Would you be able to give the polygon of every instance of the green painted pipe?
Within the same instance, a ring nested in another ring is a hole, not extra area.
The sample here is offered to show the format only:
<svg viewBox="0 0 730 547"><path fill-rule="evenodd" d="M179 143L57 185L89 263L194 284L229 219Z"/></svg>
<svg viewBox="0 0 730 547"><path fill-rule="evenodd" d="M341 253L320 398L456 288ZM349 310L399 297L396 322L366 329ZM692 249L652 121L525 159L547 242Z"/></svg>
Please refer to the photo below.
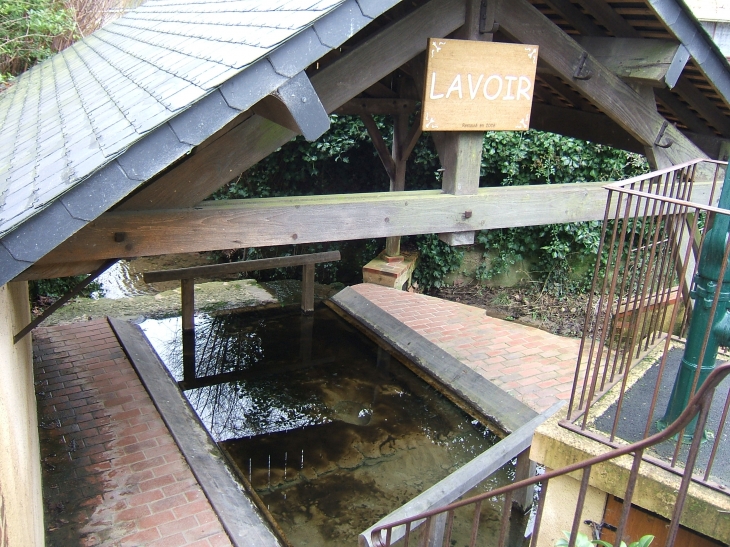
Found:
<svg viewBox="0 0 730 547"><path fill-rule="evenodd" d="M730 346L730 314L728 310L730 303L730 267L726 268L714 317L709 317L722 267L723 259L730 226L730 215L715 214L713 223L705 238L697 272L694 278L695 287L690 296L695 300L685 350L664 417L657 422L657 427L661 430L674 421L686 407L693 393L691 391L698 365L706 330L711 322L711 329L703 359L696 389L700 387L714 368L719 346ZM719 202L719 208L730 209L730 168L726 174ZM694 434L696 419L685 430L683 442L690 442Z"/></svg>

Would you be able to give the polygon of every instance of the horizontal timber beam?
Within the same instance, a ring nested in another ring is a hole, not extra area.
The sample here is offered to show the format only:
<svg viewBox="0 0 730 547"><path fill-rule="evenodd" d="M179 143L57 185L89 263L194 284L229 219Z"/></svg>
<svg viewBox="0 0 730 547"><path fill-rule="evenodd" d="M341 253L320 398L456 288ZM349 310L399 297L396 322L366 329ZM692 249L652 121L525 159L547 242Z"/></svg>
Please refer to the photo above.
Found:
<svg viewBox="0 0 730 547"><path fill-rule="evenodd" d="M53 253L39 261L38 266L75 262L81 255L86 260L106 259L277 245L374 238L431 233L456 232L603 219L607 192L600 183L579 183L575 184L481 188L477 195L443 195L440 190L254 199L205 202L195 208L166 210L109 212L90 224L82 236L72 236Z"/></svg>
<svg viewBox="0 0 730 547"><path fill-rule="evenodd" d="M325 252L241 261L222 264L217 264L184 268L144 272L143 277L145 283L150 283L172 281L186 279L206 278L267 269L292 267L317 264L325 262L337 261L341 259L340 251L329 251Z"/></svg>
<svg viewBox="0 0 730 547"><path fill-rule="evenodd" d="M206 202L193 209L116 212L107 213L91 224L89 234L82 238L74 236L59 247L58 252L47 256L16 279L39 279L89 273L94 262L78 262L79 256L98 261L107 259L261 246L385 237L433 233L458 232L603 219L607 192L601 182L555 185L534 185L514 187L480 188L477 195L445 195L440 190L274 198ZM694 182L693 201L706 204L711 183Z"/></svg>

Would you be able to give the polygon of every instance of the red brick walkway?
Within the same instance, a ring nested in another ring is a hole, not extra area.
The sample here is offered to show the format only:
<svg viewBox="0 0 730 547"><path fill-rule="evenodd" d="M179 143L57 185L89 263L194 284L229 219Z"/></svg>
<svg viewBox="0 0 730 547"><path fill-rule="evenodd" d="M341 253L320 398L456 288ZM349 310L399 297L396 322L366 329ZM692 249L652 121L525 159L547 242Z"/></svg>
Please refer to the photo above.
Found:
<svg viewBox="0 0 730 547"><path fill-rule="evenodd" d="M371 284L361 284L351 288L370 301L535 410L541 412L560 400L566 400L570 397L580 340L557 336L538 329L486 316L483 309L423 295L405 292Z"/></svg>
<svg viewBox="0 0 730 547"><path fill-rule="evenodd" d="M113 333L106 320L37 329L34 333L35 368L41 438L47 546L91 545L169 547L180 546L211 547L232 545L225 532Z"/></svg>

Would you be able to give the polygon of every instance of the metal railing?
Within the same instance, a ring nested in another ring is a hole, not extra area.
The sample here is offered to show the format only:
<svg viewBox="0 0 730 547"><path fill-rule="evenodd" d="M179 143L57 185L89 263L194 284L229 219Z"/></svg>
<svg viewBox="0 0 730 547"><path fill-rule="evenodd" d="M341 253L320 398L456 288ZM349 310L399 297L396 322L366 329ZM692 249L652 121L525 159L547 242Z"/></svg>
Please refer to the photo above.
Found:
<svg viewBox="0 0 730 547"><path fill-rule="evenodd" d="M693 310L693 299L704 289L700 302L711 319L702 325L704 341L698 342L701 364L706 354L715 313L727 298L723 282L730 253L730 240L726 240L722 266L713 280L705 282L709 289L697 286L697 269L708 229L719 215L730 215L730 211L715 206L721 189L727 162L696 160L677 166L606 186L609 193L601 241L567 417L560 425L612 447L647 438L662 427L672 382L684 364L682 355ZM725 491L724 485L712 475L722 438L730 401L724 386L718 393L707 431L701 430L706 440L697 464L695 480L720 491ZM694 425L690 424L688 430L645 455L646 460L678 474L685 473L678 461L686 452ZM688 397L701 385L705 367L698 366L687 389ZM704 180L697 176L702 171Z"/></svg>
<svg viewBox="0 0 730 547"><path fill-rule="evenodd" d="M664 430L632 444L609 450L602 454L557 470L551 471L445 506L377 527L371 531L371 543L376 547L388 547L395 544L394 537L399 536L398 545L407 546L417 544L421 547L439 547L452 545L456 510L472 508L471 528L467 539L469 547L485 544L485 538L480 536L480 522L482 505L501 497L502 512L496 545L500 547L507 545L512 509L512 498L514 493L539 483L540 489L536 504L530 546L535 547L538 542L545 500L552 479L576 472L581 474L579 494L574 508L570 534L569 547L575 547L579 529L584 520L584 510L592 467L628 455L632 456L630 472L623 494L623 508L615 533L615 546L619 545L628 521L645 451L666 441L679 434L696 419L697 428L704 429L716 387L730 374L730 364L715 369L696 393L680 416ZM674 547L692 476L687 473L681 477L677 486L671 518L664 547ZM693 469L703 438L696 434L689 448L685 462L686 469ZM442 538L434 539L431 530L444 515L446 519L445 531ZM560 509L565 513L570 509L563 504ZM653 547L663 547L654 543Z"/></svg>

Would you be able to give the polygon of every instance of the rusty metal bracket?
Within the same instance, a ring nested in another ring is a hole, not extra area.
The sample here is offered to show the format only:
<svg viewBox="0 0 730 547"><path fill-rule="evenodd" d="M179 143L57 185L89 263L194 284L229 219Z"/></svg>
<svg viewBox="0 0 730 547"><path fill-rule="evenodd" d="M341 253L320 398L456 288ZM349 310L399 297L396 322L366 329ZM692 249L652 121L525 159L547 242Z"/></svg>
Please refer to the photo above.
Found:
<svg viewBox="0 0 730 547"><path fill-rule="evenodd" d="M654 142L654 146L665 149L668 148L674 144L674 141L671 139L667 139L665 144L660 143L663 137L668 126L668 122L665 120L662 124L660 129Z"/></svg>
<svg viewBox="0 0 730 547"><path fill-rule="evenodd" d="M496 8L496 4L494 1L482 0L480 8L479 27L479 34L491 34L496 33L499 29L499 23L495 22Z"/></svg>
<svg viewBox="0 0 730 547"><path fill-rule="evenodd" d="M585 66L587 59L588 54L584 51L581 55L575 70L573 74L573 78L577 80L589 80L593 76L593 72L589 70L585 70Z"/></svg>

